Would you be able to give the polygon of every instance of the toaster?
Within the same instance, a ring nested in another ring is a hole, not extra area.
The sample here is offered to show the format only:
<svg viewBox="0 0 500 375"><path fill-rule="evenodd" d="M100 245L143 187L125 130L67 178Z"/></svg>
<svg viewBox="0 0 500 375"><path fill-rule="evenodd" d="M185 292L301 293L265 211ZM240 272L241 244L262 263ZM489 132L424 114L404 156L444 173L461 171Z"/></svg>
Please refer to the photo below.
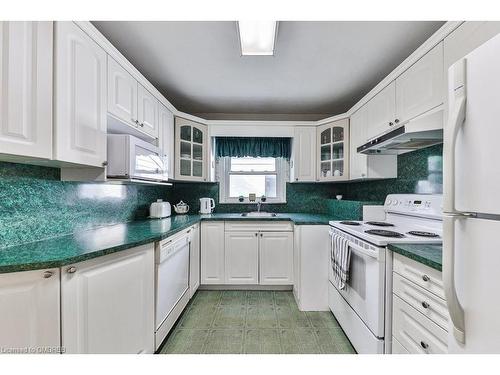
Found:
<svg viewBox="0 0 500 375"><path fill-rule="evenodd" d="M150 218L163 218L171 216L171 206L169 202L165 202L161 199L158 199L158 200L150 205Z"/></svg>

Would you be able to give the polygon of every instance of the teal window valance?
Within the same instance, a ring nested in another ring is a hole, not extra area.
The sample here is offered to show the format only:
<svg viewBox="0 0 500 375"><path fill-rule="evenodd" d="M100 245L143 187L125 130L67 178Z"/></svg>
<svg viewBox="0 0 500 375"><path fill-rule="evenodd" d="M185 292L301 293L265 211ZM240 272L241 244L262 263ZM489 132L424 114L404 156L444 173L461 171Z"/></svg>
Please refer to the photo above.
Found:
<svg viewBox="0 0 500 375"><path fill-rule="evenodd" d="M216 137L215 142L215 157L280 157L289 159L291 154L291 138L263 137Z"/></svg>

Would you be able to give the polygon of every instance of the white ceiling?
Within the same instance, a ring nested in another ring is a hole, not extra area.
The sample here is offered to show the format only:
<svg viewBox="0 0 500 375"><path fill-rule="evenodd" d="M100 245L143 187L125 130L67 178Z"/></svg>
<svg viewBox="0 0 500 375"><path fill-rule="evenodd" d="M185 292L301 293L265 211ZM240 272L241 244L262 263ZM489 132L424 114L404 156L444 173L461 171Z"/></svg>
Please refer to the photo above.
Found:
<svg viewBox="0 0 500 375"><path fill-rule="evenodd" d="M160 21L156 22L122 21L101 21L92 23L150 80L178 110L212 119L317 119L346 111L397 66L440 27L444 22L413 21L409 22L295 22L285 21L279 23L275 56L240 56L236 22L198 22Z"/></svg>

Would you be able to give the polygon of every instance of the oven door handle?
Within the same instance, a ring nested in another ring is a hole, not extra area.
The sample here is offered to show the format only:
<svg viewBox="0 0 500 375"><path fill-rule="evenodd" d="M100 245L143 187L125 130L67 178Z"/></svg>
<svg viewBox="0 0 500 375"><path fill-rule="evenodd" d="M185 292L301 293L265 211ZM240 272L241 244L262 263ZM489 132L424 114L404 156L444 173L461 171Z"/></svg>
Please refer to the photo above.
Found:
<svg viewBox="0 0 500 375"><path fill-rule="evenodd" d="M349 247L357 252L370 257L378 260L379 258L378 252L374 252L367 250L356 244L350 241L349 240L348 245ZM329 233L331 238L332 236L333 238L334 232L330 230ZM333 247L333 243L332 241L332 245Z"/></svg>

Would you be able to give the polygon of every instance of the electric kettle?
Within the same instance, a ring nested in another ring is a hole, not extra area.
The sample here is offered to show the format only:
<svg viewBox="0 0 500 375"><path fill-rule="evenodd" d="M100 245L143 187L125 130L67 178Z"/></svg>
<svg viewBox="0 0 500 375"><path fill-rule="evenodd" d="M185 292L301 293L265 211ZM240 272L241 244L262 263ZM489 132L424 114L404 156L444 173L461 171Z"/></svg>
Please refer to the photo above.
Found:
<svg viewBox="0 0 500 375"><path fill-rule="evenodd" d="M208 214L212 213L214 208L215 208L215 204L214 199L210 198L200 198L200 214Z"/></svg>

